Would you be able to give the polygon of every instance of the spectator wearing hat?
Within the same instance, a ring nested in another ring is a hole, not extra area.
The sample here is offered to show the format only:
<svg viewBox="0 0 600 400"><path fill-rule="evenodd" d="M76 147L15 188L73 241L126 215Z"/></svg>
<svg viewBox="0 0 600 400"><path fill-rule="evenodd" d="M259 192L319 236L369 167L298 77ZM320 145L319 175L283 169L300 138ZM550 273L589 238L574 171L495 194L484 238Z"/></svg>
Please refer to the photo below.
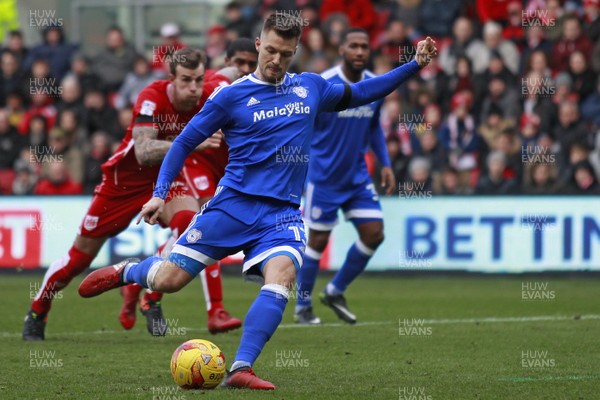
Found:
<svg viewBox="0 0 600 400"><path fill-rule="evenodd" d="M44 174L35 187L34 194L39 195L75 195L82 194L82 186L70 178L69 171L64 163L59 161L55 161L48 164Z"/></svg>
<svg viewBox="0 0 600 400"><path fill-rule="evenodd" d="M123 32L119 27L114 26L108 29L105 38L105 47L97 54L92 63L93 70L101 79L105 89L110 92L115 92L119 89L128 73L133 69L133 65L136 57L136 52L125 40Z"/></svg>
<svg viewBox="0 0 600 400"><path fill-rule="evenodd" d="M69 70L71 59L77 50L77 46L66 42L63 30L61 26L50 26L44 30L42 34L43 38L43 43L32 48L28 53L23 65L24 70L31 70L33 63L37 60L44 60L48 63L50 70L50 75L59 80L63 78Z"/></svg>
<svg viewBox="0 0 600 400"><path fill-rule="evenodd" d="M563 20L562 35L559 41L554 44L552 63L553 70L556 72L564 71L568 70L570 56L573 52L578 51L585 55L589 55L592 53L593 45L589 38L586 37L581 28L581 23L578 17L573 14L567 14Z"/></svg>
<svg viewBox="0 0 600 400"><path fill-rule="evenodd" d="M151 62L152 70L163 74L167 74L169 70L168 65L170 58L174 52L186 46L180 39L180 29L177 24L170 22L162 25L160 29L161 40L161 44L153 47L153 54ZM139 62L139 57L135 57L134 63Z"/></svg>

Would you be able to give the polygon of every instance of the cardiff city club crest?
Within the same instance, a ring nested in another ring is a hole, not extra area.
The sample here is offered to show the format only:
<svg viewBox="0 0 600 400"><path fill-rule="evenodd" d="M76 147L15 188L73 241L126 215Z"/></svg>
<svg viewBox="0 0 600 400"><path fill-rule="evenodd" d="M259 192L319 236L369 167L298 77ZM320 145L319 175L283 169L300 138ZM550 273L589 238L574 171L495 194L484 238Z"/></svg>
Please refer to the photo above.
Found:
<svg viewBox="0 0 600 400"><path fill-rule="evenodd" d="M300 86L296 86L292 88L293 92L293 93L297 95L298 97L303 98L303 99L307 97L308 93L308 90L304 87Z"/></svg>
<svg viewBox="0 0 600 400"><path fill-rule="evenodd" d="M193 229L189 230L186 236L186 240L190 243L194 243L201 239L202 237L202 232L196 229Z"/></svg>

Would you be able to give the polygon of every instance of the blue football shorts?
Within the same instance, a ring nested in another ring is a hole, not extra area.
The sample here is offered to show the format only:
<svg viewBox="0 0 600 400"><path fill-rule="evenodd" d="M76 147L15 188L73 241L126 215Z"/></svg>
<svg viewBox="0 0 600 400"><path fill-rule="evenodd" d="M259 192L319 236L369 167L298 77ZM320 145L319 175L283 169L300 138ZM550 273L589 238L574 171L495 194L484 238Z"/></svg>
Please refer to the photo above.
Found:
<svg viewBox="0 0 600 400"><path fill-rule="evenodd" d="M266 262L272 257L282 255L288 256L293 262L297 271L301 267L306 244L305 231L299 208L293 204L265 197L247 195L228 187L219 186L215 195L194 217L188 227L177 240L168 258L172 262L178 265L192 276L196 275L207 266L230 255L243 251L244 255L243 272L245 279L259 282L263 282L262 270Z"/></svg>
<svg viewBox="0 0 600 400"><path fill-rule="evenodd" d="M383 213L375 187L371 180L368 180L362 184L358 185L346 190L332 189L330 186L308 182L306 190L306 200L303 213L305 225L312 229L322 231L331 231L338 222L338 209L342 210L346 219L352 221L355 225L366 222L383 219Z"/></svg>

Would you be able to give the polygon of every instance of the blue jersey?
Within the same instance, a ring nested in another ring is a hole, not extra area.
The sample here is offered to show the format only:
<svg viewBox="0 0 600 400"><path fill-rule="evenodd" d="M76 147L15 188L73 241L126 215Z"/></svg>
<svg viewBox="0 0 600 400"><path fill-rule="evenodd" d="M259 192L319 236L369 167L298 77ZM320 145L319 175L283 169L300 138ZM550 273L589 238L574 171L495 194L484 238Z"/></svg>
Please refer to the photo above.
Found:
<svg viewBox="0 0 600 400"><path fill-rule="evenodd" d="M229 162L220 184L249 195L260 196L299 205L306 174L310 148L310 141L318 113L345 109L367 104L384 97L421 69L417 62L413 60L381 76L349 85L334 84L315 74L305 73L298 75L286 74L281 85L276 85L261 81L252 74L238 80L229 86L215 90L200 112L194 116L174 141L162 164L154 191L154 197L165 198L175 177L182 168L185 158L198 145L218 130L222 129L229 147Z"/></svg>
<svg viewBox="0 0 600 400"><path fill-rule="evenodd" d="M318 75L310 73L297 74L286 74L282 84L276 85L261 81L252 74L244 77L227 86L215 90L200 112L188 123L173 145L188 152L219 129L223 131L229 150L229 161L219 185L229 187L246 194L272 198L299 205L307 172L311 138L317 113L324 111L333 111L344 96L344 85L333 85ZM177 164L184 162L173 157L177 151L170 151L164 161L154 194L163 198L166 194L164 186L169 185L180 168Z"/></svg>
<svg viewBox="0 0 600 400"><path fill-rule="evenodd" d="M365 160L365 155L371 145L383 166L390 166L384 135L379 123L380 111L383 100L379 99L366 105L337 112L328 112L320 114L317 119L311 145L311 155L308 176L308 181L324 187L339 189L349 189L361 184L370 179ZM337 66L322 73L322 77L329 82L336 84L352 83L344 76L341 66ZM373 78L375 75L369 71L364 71L362 80Z"/></svg>

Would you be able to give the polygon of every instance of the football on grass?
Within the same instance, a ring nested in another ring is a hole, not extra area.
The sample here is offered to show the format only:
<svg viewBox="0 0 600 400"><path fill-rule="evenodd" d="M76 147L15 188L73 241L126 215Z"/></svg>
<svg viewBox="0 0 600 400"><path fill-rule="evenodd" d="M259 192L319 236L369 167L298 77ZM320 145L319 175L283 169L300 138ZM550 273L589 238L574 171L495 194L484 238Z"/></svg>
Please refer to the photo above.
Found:
<svg viewBox="0 0 600 400"><path fill-rule="evenodd" d="M221 383L226 373L224 356L218 346L208 340L198 339L192 339L180 345L173 353L170 366L172 375L175 382L183 389L213 389Z"/></svg>

